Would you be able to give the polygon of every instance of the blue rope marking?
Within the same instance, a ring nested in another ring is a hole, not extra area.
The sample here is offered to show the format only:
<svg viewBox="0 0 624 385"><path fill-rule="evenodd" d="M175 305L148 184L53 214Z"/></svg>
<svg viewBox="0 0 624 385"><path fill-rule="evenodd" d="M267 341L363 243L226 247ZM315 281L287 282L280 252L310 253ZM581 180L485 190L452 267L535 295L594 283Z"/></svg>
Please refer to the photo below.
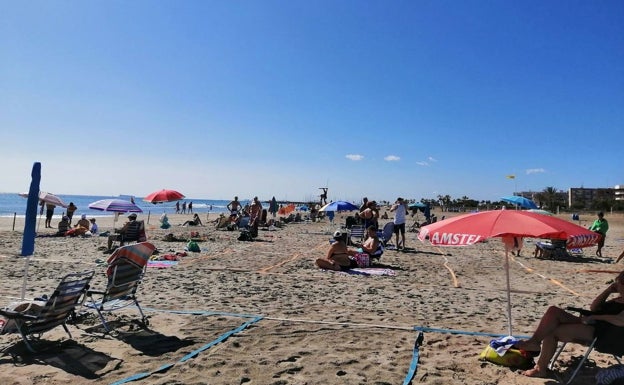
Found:
<svg viewBox="0 0 624 385"><path fill-rule="evenodd" d="M419 358L419 348L422 344L424 337L423 332L419 332L415 342L413 353L413 357L410 366L409 370L403 383L403 385L409 385L414 377L417 371L417 367Z"/></svg>
<svg viewBox="0 0 624 385"><path fill-rule="evenodd" d="M414 326L414 330L418 331L427 332L434 332L452 334L458 334L469 335L480 336L497 337L499 338L509 336L506 334L498 334L479 332L474 332L457 330L447 329L441 329L426 327L418 326ZM530 338L530 336L515 336L518 338L525 339Z"/></svg>
<svg viewBox="0 0 624 385"><path fill-rule="evenodd" d="M252 316L256 318L244 323L240 326L223 334L216 339L184 356L177 362L182 363L196 356L200 353L219 343L224 341L232 335L242 331L251 325L264 318L261 316ZM153 371L149 372L139 373L113 383L110 385L119 385L145 378L150 376L153 374L166 371L175 365L175 363L168 363L170 364L165 364ZM184 312L184 314L197 314L202 315L210 313L210 315L215 315L210 312L188 313ZM221 315L226 313L217 313ZM241 314L236 316L242 316Z"/></svg>

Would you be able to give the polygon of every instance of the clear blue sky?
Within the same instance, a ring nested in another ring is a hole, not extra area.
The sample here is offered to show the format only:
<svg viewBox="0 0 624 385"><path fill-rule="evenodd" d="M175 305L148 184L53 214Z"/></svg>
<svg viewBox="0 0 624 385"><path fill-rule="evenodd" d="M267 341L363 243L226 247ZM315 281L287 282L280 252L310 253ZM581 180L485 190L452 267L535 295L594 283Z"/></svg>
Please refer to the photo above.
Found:
<svg viewBox="0 0 624 385"><path fill-rule="evenodd" d="M33 162L42 162L42 189L62 194L143 195L161 188L174 188L193 198L229 199L233 196L299 200L316 199L322 186L329 186L329 199L359 200L363 195L378 200L435 198L438 194L492 201L518 190L541 190L549 186L565 190L571 187L610 187L624 182L624 1L602 1L418 1L296 1L45 1L0 1L0 118L2 154L0 192L27 191Z"/></svg>

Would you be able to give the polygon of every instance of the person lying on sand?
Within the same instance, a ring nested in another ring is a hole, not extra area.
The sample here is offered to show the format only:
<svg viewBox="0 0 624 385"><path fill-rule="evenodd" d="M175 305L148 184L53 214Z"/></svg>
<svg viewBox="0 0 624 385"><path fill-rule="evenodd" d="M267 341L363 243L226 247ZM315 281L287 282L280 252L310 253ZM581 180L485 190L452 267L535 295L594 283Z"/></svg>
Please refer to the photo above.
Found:
<svg viewBox="0 0 624 385"><path fill-rule="evenodd" d="M564 342L572 342L585 345L589 345L595 337L598 337L597 345L614 339L606 337L603 342L600 337L609 335L613 327L624 327L624 270L616 277L615 282L611 284L593 300L590 307L591 313L599 313L588 316L578 316L571 314L556 306L549 307L541 319L536 330L529 339L517 343L515 347L539 355L539 359L533 368L523 372L524 375L532 377L544 377L548 375L548 365L556 350L559 341ZM618 294L617 298L607 301L607 298L612 294Z"/></svg>

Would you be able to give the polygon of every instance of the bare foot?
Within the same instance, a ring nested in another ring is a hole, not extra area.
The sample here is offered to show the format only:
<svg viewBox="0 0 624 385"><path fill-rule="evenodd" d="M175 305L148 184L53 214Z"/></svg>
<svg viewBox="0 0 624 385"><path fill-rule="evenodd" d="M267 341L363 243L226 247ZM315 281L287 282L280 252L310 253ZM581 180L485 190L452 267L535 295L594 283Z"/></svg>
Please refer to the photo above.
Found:
<svg viewBox="0 0 624 385"><path fill-rule="evenodd" d="M522 374L528 377L537 377L541 378L548 377L548 370L541 370L537 365L533 368L522 372Z"/></svg>

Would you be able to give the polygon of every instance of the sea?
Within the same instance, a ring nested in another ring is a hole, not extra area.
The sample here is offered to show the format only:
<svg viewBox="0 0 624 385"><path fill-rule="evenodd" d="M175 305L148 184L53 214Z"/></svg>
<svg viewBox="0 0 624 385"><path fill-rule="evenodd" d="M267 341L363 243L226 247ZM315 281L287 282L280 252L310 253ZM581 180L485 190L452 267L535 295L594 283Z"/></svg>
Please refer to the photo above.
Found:
<svg viewBox="0 0 624 385"><path fill-rule="evenodd" d="M58 194L57 196L66 204L73 202L78 208L73 217L80 217L83 213L90 217L102 217L113 216L114 213L90 209L87 207L92 203L104 199L122 199L130 201L132 197L128 196L108 196L86 195L68 195ZM25 217L27 198L22 197L17 193L0 193L0 217ZM179 201L181 207L184 202L188 203L193 202L193 212L202 213L217 213L227 212L227 204L231 201L227 200L195 199L188 198ZM141 197L133 197L135 204L142 209L144 215L152 214L160 216L163 212L169 214L174 214L176 202L153 204L143 201ZM60 218L65 212L65 208L57 206L54 213L54 218ZM240 201L243 205L248 202Z"/></svg>

